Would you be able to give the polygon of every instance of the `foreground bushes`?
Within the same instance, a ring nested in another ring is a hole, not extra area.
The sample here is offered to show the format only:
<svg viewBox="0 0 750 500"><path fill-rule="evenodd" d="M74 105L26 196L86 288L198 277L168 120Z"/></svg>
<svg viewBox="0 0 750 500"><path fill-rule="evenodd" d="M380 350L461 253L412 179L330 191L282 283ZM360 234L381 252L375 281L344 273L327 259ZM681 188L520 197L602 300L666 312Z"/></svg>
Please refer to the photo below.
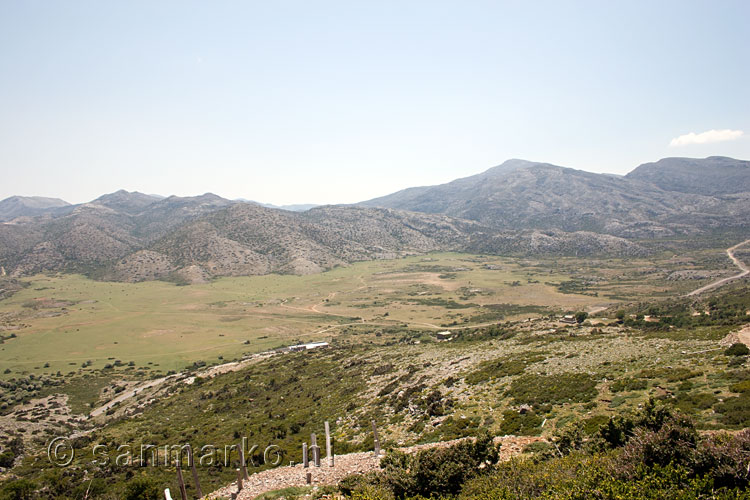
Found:
<svg viewBox="0 0 750 500"><path fill-rule="evenodd" d="M456 495L467 480L492 470L490 466L498 461L498 450L486 432L474 440L467 440L446 448L434 448L421 450L415 456L396 451L390 452L381 460L381 471L364 475L350 475L338 485L344 494L369 497L387 497L403 498L417 496Z"/></svg>
<svg viewBox="0 0 750 500"><path fill-rule="evenodd" d="M411 497L457 497L461 499L503 500L535 498L554 499L750 499L748 468L750 460L750 429L734 434L720 433L701 437L690 420L669 408L651 401L637 414L611 418L588 436L583 424L570 426L547 446L540 446L531 458L518 458L496 465L497 451L486 434L474 443L461 443L449 448L425 450L413 457L400 453L389 453L381 463L382 470L365 476L349 476L339 485L344 494L361 499L401 499Z"/></svg>

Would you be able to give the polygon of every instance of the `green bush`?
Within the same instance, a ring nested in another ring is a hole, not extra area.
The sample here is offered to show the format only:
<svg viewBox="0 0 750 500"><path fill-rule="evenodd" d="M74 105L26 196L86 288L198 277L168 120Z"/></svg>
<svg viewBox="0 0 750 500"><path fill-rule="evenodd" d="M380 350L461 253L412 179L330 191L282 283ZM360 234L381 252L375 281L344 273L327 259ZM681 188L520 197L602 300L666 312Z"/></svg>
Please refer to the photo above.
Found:
<svg viewBox="0 0 750 500"><path fill-rule="evenodd" d="M0 492L0 499L5 500L32 500L36 488L36 484L26 479L19 479L5 484Z"/></svg>
<svg viewBox="0 0 750 500"><path fill-rule="evenodd" d="M465 379L468 384L479 384L487 381L509 376L521 375L529 365L545 359L544 353L540 352L529 352L521 355L507 356L497 359L483 362L479 364L476 370L466 375Z"/></svg>
<svg viewBox="0 0 750 500"><path fill-rule="evenodd" d="M735 343L725 350L725 354L728 356L745 356L750 354L750 349L743 343Z"/></svg>
<svg viewBox="0 0 750 500"><path fill-rule="evenodd" d="M524 375L515 379L505 395L512 397L517 404L526 403L536 405L572 403L589 402L598 394L596 387L596 381L591 375L584 373L562 373L553 375Z"/></svg>
<svg viewBox="0 0 750 500"><path fill-rule="evenodd" d="M503 419L500 428L500 434L505 435L538 435L541 430L541 425L543 421L542 417L537 415L532 411L523 414L513 410L507 410L503 412Z"/></svg>
<svg viewBox="0 0 750 500"><path fill-rule="evenodd" d="M357 477L348 476L339 483L340 490L345 494L360 498L391 496L399 499L417 496L427 497L434 496L457 495L460 491L462 486L468 479L492 470L490 466L498 461L498 450L489 434L484 433L474 440L466 440L448 447L440 447L420 450L416 455L410 455L397 451L391 451L381 461L381 471ZM378 489L382 490L379 495L368 493Z"/></svg>
<svg viewBox="0 0 750 500"><path fill-rule="evenodd" d="M714 406L714 410L721 414L721 422L733 426L742 427L750 425L750 393L744 392L736 397L726 398L723 402Z"/></svg>
<svg viewBox="0 0 750 500"><path fill-rule="evenodd" d="M679 367L671 368L661 367L659 368L652 368L641 370L640 376L644 378L654 379L655 378L663 378L672 383L688 380L688 379L697 377L703 374L701 371L694 371L684 367Z"/></svg>
<svg viewBox="0 0 750 500"><path fill-rule="evenodd" d="M647 388L648 384L646 380L635 378L630 377L626 377L621 379L615 380L610 386L610 390L613 392L619 392L628 391L643 390Z"/></svg>
<svg viewBox="0 0 750 500"><path fill-rule="evenodd" d="M13 466L15 459L15 455L12 450L4 450L0 455L0 467L8 468Z"/></svg>
<svg viewBox="0 0 750 500"><path fill-rule="evenodd" d="M130 480L125 488L124 499L127 500L160 500L162 496L160 490L159 483L151 478L142 476Z"/></svg>

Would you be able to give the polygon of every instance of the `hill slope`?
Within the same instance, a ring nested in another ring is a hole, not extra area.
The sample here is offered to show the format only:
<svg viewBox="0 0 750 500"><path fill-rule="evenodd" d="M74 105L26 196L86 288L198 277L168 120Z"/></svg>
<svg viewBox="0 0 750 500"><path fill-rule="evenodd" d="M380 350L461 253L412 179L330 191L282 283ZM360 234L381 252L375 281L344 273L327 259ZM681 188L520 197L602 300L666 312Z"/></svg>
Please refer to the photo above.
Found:
<svg viewBox="0 0 750 500"><path fill-rule="evenodd" d="M428 213L438 213L477 221L487 226L504 229L536 229L574 231L585 230L627 237L647 237L695 233L708 226L742 225L750 210L749 197L720 198L699 193L668 190L650 181L645 173L624 177L593 173L542 163L511 160L480 174L437 186L413 188L361 203L362 206L395 208ZM693 164L714 164L715 159L692 160ZM663 177L665 185L671 174L666 172Z"/></svg>

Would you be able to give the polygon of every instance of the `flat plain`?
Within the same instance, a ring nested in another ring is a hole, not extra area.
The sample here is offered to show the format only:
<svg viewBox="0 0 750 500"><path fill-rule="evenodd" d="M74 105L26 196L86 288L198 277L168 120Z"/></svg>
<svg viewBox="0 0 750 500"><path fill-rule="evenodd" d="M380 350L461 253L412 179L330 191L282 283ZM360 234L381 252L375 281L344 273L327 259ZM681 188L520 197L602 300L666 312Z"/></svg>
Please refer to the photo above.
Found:
<svg viewBox="0 0 750 500"><path fill-rule="evenodd" d="M0 301L0 321L6 338L15 333L0 346L0 361L5 379L18 375L67 373L81 369L94 370L110 365L135 367L150 376L184 368L196 362L212 364L294 343L314 341L335 341L349 327L396 328L430 332L579 311L594 312L619 303L680 295L732 270L721 248L683 256L664 255L638 260L557 258L553 260L523 259L448 253L360 263L309 276L277 275L218 279L206 284L183 286L161 281L134 283L105 282L67 274L39 275L24 280L27 286L8 299ZM684 272L695 274L684 280Z"/></svg>

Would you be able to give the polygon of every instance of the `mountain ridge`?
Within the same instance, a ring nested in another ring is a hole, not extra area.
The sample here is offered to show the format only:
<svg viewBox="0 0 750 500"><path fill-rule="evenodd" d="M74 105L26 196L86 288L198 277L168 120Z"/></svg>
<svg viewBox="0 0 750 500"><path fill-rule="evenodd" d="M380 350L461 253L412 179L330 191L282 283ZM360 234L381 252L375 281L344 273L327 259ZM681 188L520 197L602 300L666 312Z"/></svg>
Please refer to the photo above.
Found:
<svg viewBox="0 0 750 500"><path fill-rule="evenodd" d="M473 220L497 229L530 229L576 231L590 231L626 237L648 237L656 235L681 235L699 232L704 225L742 224L741 216L750 213L747 202L736 195L744 191L726 189L718 193L693 192L684 175L680 178L680 161L686 164L695 183L695 165L716 163L716 156L704 160L671 158L660 160L673 166L667 175L676 178L675 184L683 190L667 189L667 179L652 183L648 175L655 167L640 166L626 176L593 173L547 163L510 160L484 172L439 185L411 188L359 203L360 206L393 208L428 213L436 213ZM743 170L735 165L750 163L722 157L723 166L741 172L750 192L750 169ZM686 213L695 215L701 221L696 224L677 223ZM702 177L711 178L712 174L703 172ZM728 223L727 217L735 219Z"/></svg>
<svg viewBox="0 0 750 500"><path fill-rule="evenodd" d="M699 165L720 163L723 168L744 175L744 161L721 157L705 159L666 159L637 167L631 177L591 173L546 163L514 159L481 173L441 185L412 188L356 205L326 205L300 211L269 208L257 203L226 199L212 193L188 197L170 196L165 198L122 190L103 195L88 203L50 208L35 216L22 216L0 223L0 264L14 277L49 271L82 272L98 278L126 281L165 279L188 282L206 281L215 277L276 273L309 274L357 261L398 257L434 251L454 251L509 255L605 255L626 257L648 253L640 241L655 238L691 238L720 231L750 231L750 193L716 183L710 189L721 194L688 193L697 174L712 175ZM677 191L664 189L649 179L666 162L669 168L655 177L663 185L672 175Z"/></svg>

